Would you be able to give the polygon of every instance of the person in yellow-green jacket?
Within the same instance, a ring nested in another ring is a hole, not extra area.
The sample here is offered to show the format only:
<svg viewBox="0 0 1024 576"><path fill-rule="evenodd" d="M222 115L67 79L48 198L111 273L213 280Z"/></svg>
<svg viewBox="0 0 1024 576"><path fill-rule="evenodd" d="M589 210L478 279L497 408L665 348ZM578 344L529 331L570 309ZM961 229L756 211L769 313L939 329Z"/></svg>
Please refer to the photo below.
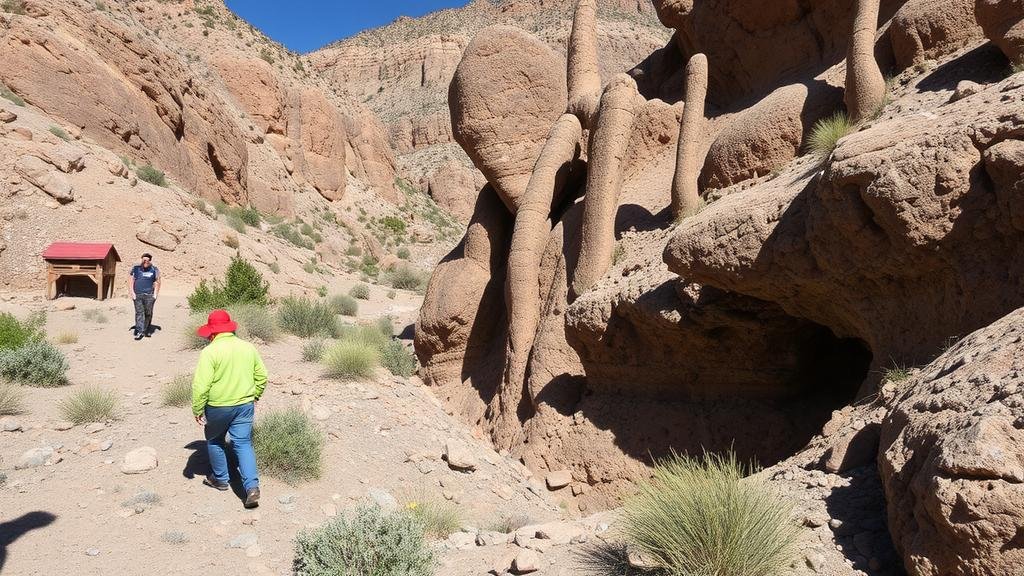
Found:
<svg viewBox="0 0 1024 576"><path fill-rule="evenodd" d="M212 473L207 476L203 483L223 491L229 490L229 474L225 443L225 435L230 435L232 448L238 463L238 469L245 495L244 506L248 508L256 507L260 498L259 483L255 454L252 444L252 432L255 404L264 392L267 380L266 368L259 354L253 345L235 336L237 325L225 310L214 310L209 314L207 323L197 329L197 334L211 342L201 352L192 385L192 407L196 422L203 426Z"/></svg>

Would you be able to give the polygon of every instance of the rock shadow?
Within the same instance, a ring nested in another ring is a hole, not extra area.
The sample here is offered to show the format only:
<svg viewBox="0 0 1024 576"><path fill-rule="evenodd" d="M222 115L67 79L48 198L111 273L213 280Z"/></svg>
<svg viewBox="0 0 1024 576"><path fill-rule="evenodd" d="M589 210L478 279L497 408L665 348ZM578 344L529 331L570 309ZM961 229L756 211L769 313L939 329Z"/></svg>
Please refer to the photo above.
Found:
<svg viewBox="0 0 1024 576"><path fill-rule="evenodd" d="M836 543L842 547L841 553L852 563L854 569L861 571L869 576L902 576L906 574L901 558L896 550L888 528L885 496L876 464L872 464L851 470L841 475L850 485L835 487L825 501L828 514L832 520L828 527L834 534Z"/></svg>
<svg viewBox="0 0 1024 576"><path fill-rule="evenodd" d="M917 89L922 92L931 92L955 89L958 83L965 80L971 81L981 84L988 84L1000 81L1007 76L1009 62L1005 55L995 46L990 43L986 43L936 68L917 84Z"/></svg>

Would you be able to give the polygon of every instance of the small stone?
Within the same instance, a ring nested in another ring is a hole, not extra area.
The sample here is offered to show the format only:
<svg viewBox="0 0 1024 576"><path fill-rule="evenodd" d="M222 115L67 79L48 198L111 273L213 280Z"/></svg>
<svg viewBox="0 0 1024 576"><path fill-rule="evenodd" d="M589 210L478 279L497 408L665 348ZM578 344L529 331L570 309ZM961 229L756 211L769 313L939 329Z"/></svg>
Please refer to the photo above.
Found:
<svg viewBox="0 0 1024 576"><path fill-rule="evenodd" d="M642 570L651 570L657 567L657 565L655 561L643 552L631 547L627 551L627 561L629 566Z"/></svg>
<svg viewBox="0 0 1024 576"><path fill-rule="evenodd" d="M137 474L146 472L154 469L158 466L158 462L156 450L151 447L141 447L126 453L121 467L121 471L126 474Z"/></svg>
<svg viewBox="0 0 1024 576"><path fill-rule="evenodd" d="M540 559L538 553L532 550L524 549L517 554L513 560L511 566L511 571L516 574L525 574L534 572L540 569Z"/></svg>
<svg viewBox="0 0 1024 576"><path fill-rule="evenodd" d="M448 536L447 543L448 547L457 550L466 550L476 546L476 535L468 532L456 532Z"/></svg>
<svg viewBox="0 0 1024 576"><path fill-rule="evenodd" d="M806 566L814 572L818 573L823 569L824 561L820 554L814 553L812 552L805 555L805 562Z"/></svg>
<svg viewBox="0 0 1024 576"><path fill-rule="evenodd" d="M52 424L52 429L56 431L65 431L71 429L76 425L74 423L67 421L59 421Z"/></svg>
<svg viewBox="0 0 1024 576"><path fill-rule="evenodd" d="M282 504L293 504L297 499L297 495L289 493L287 494L283 494L278 496L278 502Z"/></svg>
<svg viewBox="0 0 1024 576"><path fill-rule="evenodd" d="M476 536L476 546L484 546L503 545L509 543L509 535L500 532L488 531L481 531Z"/></svg>
<svg viewBox="0 0 1024 576"><path fill-rule="evenodd" d="M15 465L15 469L23 469L32 468L55 463L56 456L53 447L45 447L33 448L23 453Z"/></svg>
<svg viewBox="0 0 1024 576"><path fill-rule="evenodd" d="M551 490L558 490L567 486L572 482L572 475L570 470L560 470L548 473L546 480L547 487Z"/></svg>
<svg viewBox="0 0 1024 576"><path fill-rule="evenodd" d="M233 537L225 546L226 548L241 549L247 549L254 546L258 546L258 536L253 532L246 532Z"/></svg>
<svg viewBox="0 0 1024 576"><path fill-rule="evenodd" d="M982 86L980 84L967 80L963 80L958 83L950 99L950 102L954 102L978 93L982 90Z"/></svg>
<svg viewBox="0 0 1024 576"><path fill-rule="evenodd" d="M7 416L0 418L0 429L4 432L14 432L22 430L22 425L17 419Z"/></svg>
<svg viewBox="0 0 1024 576"><path fill-rule="evenodd" d="M90 548L85 551L85 555L92 557L98 556L100 552L97 548Z"/></svg>
<svg viewBox="0 0 1024 576"><path fill-rule="evenodd" d="M58 311L70 311L75 310L76 306L75 303L65 299L62 299L55 304L55 309Z"/></svg>
<svg viewBox="0 0 1024 576"><path fill-rule="evenodd" d="M0 110L0 122L5 123L9 123L14 121L17 119L17 115L13 112L6 110Z"/></svg>
<svg viewBox="0 0 1024 576"><path fill-rule="evenodd" d="M388 513L395 512L398 508L397 500L389 493L386 490L373 488L367 491L367 497L379 507L383 512Z"/></svg>
<svg viewBox="0 0 1024 576"><path fill-rule="evenodd" d="M450 468L460 471L472 471L476 469L476 461L469 449L462 445L452 440L448 440L445 445L445 449L444 456Z"/></svg>
<svg viewBox="0 0 1024 576"><path fill-rule="evenodd" d="M87 425L84 430L88 434L92 434L104 430L107 426L101 422L95 422Z"/></svg>

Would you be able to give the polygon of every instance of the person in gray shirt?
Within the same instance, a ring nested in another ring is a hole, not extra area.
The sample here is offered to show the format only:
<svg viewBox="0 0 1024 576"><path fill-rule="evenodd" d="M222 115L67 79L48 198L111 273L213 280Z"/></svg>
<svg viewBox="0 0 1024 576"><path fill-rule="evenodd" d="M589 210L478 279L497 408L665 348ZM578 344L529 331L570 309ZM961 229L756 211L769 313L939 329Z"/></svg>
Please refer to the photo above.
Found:
<svg viewBox="0 0 1024 576"><path fill-rule="evenodd" d="M141 264L133 266L129 275L129 292L134 303L135 313L135 340L140 340L144 337L151 336L151 330L154 305L159 293L162 279L158 268L152 264L152 256L148 252L141 255Z"/></svg>

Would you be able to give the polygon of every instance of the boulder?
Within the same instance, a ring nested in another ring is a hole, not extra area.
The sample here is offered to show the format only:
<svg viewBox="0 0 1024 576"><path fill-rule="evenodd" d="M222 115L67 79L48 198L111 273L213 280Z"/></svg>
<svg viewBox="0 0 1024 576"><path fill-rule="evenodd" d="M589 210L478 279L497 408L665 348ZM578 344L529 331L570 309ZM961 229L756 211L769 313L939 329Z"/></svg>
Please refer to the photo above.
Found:
<svg viewBox="0 0 1024 576"><path fill-rule="evenodd" d="M471 451L465 446L453 440L449 440L445 446L444 456L450 468L461 471L472 471L476 469L476 460Z"/></svg>
<svg viewBox="0 0 1024 576"><path fill-rule="evenodd" d="M1012 62L1018 65L1024 64L1024 0L975 0L975 16L986 37L999 47Z"/></svg>
<svg viewBox="0 0 1024 576"><path fill-rule="evenodd" d="M151 222L140 227L136 233L136 238L145 244L167 251L174 251L180 242L180 239L176 233L169 231L165 225L159 222Z"/></svg>
<svg viewBox="0 0 1024 576"><path fill-rule="evenodd" d="M450 213L463 224L468 223L471 217L477 194L482 184L478 180L479 172L455 162L450 162L441 166L430 175L427 187L428 193L437 204Z"/></svg>
<svg viewBox="0 0 1024 576"><path fill-rule="evenodd" d="M897 65L901 70L954 52L982 38L984 34L975 19L974 8L975 0L908 0L896 13L889 28L889 33Z"/></svg>
<svg viewBox="0 0 1024 576"><path fill-rule="evenodd" d="M904 384L882 426L879 466L888 505L889 528L909 572L925 576L955 574L1016 575L1024 563L1024 548L1019 547L1020 529L1024 521L1024 379L1024 309L1018 309L957 343Z"/></svg>
<svg viewBox="0 0 1024 576"><path fill-rule="evenodd" d="M449 103L454 137L497 192L509 210L514 213L531 175L533 167L552 125L567 108L566 67L564 61L541 40L518 28L499 25L482 29L469 44L455 73L449 91Z"/></svg>
<svg viewBox="0 0 1024 576"><path fill-rule="evenodd" d="M71 184L64 175L54 171L48 164L36 156L26 154L19 157L16 166L17 172L29 182L62 204L74 201L74 190Z"/></svg>
<svg viewBox="0 0 1024 576"><path fill-rule="evenodd" d="M52 447L46 446L27 450L19 458L14 467L17 470L30 468L34 468L59 462L60 458L56 453Z"/></svg>

